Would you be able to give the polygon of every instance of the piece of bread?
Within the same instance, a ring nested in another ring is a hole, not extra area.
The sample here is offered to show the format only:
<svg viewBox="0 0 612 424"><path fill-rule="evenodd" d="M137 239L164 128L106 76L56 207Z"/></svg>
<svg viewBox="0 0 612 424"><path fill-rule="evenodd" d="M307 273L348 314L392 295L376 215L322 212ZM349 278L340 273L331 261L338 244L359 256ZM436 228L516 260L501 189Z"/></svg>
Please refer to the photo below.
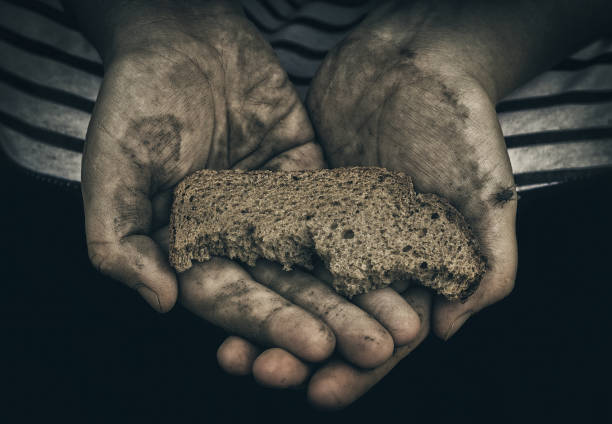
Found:
<svg viewBox="0 0 612 424"><path fill-rule="evenodd" d="M392 172L382 168L353 167L332 169L299 171L225 171L202 170L184 179L175 190L170 225L170 262L179 273L190 268L193 260L206 261L212 256L224 256L253 265L259 257L281 263L289 271L295 264L312 270L314 254L319 256L334 278L334 289L349 297L385 286L396 280L416 281L453 300L466 298L476 289L485 271L485 258L480 254L478 244L465 220L453 206L436 195L415 193L410 177L400 172Z"/></svg>

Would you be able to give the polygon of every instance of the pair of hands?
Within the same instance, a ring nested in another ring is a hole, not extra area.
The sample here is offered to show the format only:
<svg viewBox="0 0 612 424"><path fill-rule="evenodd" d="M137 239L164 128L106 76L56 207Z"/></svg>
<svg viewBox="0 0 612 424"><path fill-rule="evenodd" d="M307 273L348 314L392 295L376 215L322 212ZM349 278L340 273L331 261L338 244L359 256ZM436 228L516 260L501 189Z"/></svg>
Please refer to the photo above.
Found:
<svg viewBox="0 0 612 424"><path fill-rule="evenodd" d="M158 312L169 311L178 299L190 311L232 333L218 350L218 362L229 374L251 374L264 385L282 388L308 383L308 398L319 407L343 407L361 396L425 338L431 328L442 339L453 335L470 315L507 295L512 289L516 267L516 245L514 226L516 207L512 173L494 108L494 99L485 82L473 77L465 63L441 46L421 25L398 25L397 12L386 6L375 11L326 58L311 87L305 108L270 47L236 5L220 1L207 3L196 11L167 8L158 19L135 19L117 31L105 59L106 72L87 136L82 178L88 248L92 263L102 272L137 290ZM490 266L477 292L464 304L433 299L426 289L398 285L346 300L331 290L326 270L285 272L274 264L262 261L251 269L219 257L176 276L167 259L167 229L173 188L181 179L199 169L305 169L326 167L323 151L329 166L372 165L403 171L412 176L417 190L437 193L447 198L467 217L479 239ZM336 349L343 359L327 360ZM422 23L417 12L409 19Z"/></svg>

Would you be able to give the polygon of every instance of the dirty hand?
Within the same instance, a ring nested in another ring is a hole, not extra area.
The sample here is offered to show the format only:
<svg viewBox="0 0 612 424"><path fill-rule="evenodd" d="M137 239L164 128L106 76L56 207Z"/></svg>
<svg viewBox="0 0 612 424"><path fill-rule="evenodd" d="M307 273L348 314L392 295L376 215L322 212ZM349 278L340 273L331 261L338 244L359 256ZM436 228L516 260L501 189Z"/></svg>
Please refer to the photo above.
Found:
<svg viewBox="0 0 612 424"><path fill-rule="evenodd" d="M364 367L374 367L391 356L395 340L406 341L415 335L419 317L398 294L386 291L363 298L361 308L336 295L315 277L299 272L289 278L274 265L265 263L248 270L231 261L219 258L195 266L178 277L168 263L164 247L173 187L184 177L199 169L243 168L302 169L322 167L324 163L305 110L273 52L234 3L217 1L184 6L189 3L155 2L132 2L130 7L111 9L105 22L116 22L109 37L105 31L99 45L105 63L105 77L89 128L83 161L82 182L88 247L91 260L99 270L135 289L159 312L169 311L179 296L182 304L197 314L231 332L263 345L279 347L306 361L322 361L337 347L347 360ZM263 382L272 384L283 379L269 369L276 365L267 358L254 374ZM292 279L302 279L310 291L292 290ZM251 372L250 366L246 371L226 366L229 372Z"/></svg>
<svg viewBox="0 0 612 424"><path fill-rule="evenodd" d="M312 121L330 166L368 165L403 171L412 177L417 191L435 193L448 199L465 216L479 240L482 252L488 260L487 271L477 291L464 303L436 299L433 307L432 330L446 340L473 314L508 295L513 287L517 262L517 250L515 234L516 197L511 167L491 96L479 81L471 75L457 55L445 54L439 46L430 48L417 35L409 36L399 22L379 11L380 16L372 16L327 57L309 93L308 106ZM395 29L403 36L393 36Z"/></svg>

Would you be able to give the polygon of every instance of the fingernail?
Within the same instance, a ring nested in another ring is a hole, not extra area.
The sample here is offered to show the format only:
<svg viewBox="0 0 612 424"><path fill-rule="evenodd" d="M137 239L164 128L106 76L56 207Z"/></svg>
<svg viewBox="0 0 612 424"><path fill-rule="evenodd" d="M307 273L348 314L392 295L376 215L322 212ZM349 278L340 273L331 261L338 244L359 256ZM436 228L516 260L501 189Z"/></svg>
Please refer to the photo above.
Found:
<svg viewBox="0 0 612 424"><path fill-rule="evenodd" d="M472 311L466 311L454 320L450 325L444 337L445 342L456 333L466 321L470 318L473 313Z"/></svg>
<svg viewBox="0 0 612 424"><path fill-rule="evenodd" d="M157 311L161 311L161 306L158 295L152 290L143 284L140 284L137 288L137 292L144 298L147 303Z"/></svg>

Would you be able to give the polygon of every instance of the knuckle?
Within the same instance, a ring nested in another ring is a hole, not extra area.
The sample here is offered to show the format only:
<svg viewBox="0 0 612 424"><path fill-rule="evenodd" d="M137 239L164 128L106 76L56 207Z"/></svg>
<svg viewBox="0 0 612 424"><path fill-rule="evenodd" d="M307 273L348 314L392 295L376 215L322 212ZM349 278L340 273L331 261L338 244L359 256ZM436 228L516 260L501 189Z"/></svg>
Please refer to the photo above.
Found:
<svg viewBox="0 0 612 424"><path fill-rule="evenodd" d="M331 355L335 347L336 340L333 332L326 325L321 323L317 331L313 331L309 338L310 338L307 349L308 350L307 355L311 361L316 362L323 361Z"/></svg>
<svg viewBox="0 0 612 424"><path fill-rule="evenodd" d="M308 397L310 402L319 407L330 410L335 410L340 409L350 404L354 399L354 395L351 389L344 387L339 384L345 379L343 373L339 373L337 369L335 378L323 378L313 379L308 389Z"/></svg>
<svg viewBox="0 0 612 424"><path fill-rule="evenodd" d="M396 328L390 329L395 344L399 346L407 344L411 342L417 338L421 332L421 322L417 319L418 320L405 321L401 326Z"/></svg>
<svg viewBox="0 0 612 424"><path fill-rule="evenodd" d="M365 368L373 368L381 364L392 355L394 347L394 342L392 337L386 330L381 328L380 330L363 334L349 346L344 347L354 363Z"/></svg>
<svg viewBox="0 0 612 424"><path fill-rule="evenodd" d="M270 87L279 88L284 86L288 81L288 76L286 72L280 67L274 67L269 69L267 75L267 81Z"/></svg>

